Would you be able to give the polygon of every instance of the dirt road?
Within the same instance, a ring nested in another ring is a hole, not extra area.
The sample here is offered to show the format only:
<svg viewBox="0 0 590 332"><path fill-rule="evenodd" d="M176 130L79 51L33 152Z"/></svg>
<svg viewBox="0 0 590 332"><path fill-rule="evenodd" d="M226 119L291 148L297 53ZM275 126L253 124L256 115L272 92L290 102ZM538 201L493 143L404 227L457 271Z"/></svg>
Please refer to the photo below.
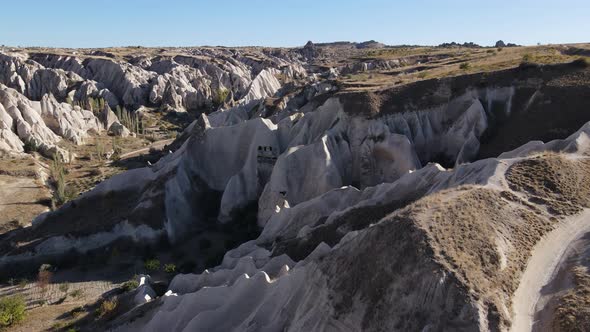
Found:
<svg viewBox="0 0 590 332"><path fill-rule="evenodd" d="M590 210L585 210L582 214L575 216L569 218L537 244L533 250L531 257L521 279L519 287L515 293L513 303L514 317L511 331L531 331L535 322L535 315L538 309L542 309L543 305L539 305L541 300L548 301L542 298L542 290L554 280L561 269L567 262L568 252L578 250L573 248L584 235L590 232ZM548 327L535 324L535 330L542 330Z"/></svg>
<svg viewBox="0 0 590 332"><path fill-rule="evenodd" d="M173 139L165 139L167 140L163 140L155 142L149 145L148 147L128 152L121 155L120 158L122 160L128 159L139 156L140 155L148 153L150 149L154 149L159 150L163 149L165 146L173 142L175 140Z"/></svg>

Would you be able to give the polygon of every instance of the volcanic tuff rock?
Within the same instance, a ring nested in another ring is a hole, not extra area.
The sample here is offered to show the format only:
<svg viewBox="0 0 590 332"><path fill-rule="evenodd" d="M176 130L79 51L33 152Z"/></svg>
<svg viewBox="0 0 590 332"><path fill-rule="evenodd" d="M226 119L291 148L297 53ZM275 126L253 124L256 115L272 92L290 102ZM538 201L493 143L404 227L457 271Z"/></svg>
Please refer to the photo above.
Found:
<svg viewBox="0 0 590 332"><path fill-rule="evenodd" d="M221 264L200 274L179 275L170 283L168 295L152 301L139 316L134 311L108 324L108 328L133 331L252 330L349 330L507 330L512 322L512 300L532 247L546 234L566 221L566 216L589 206L586 200L576 199L570 181L555 181L550 192L525 188L526 176L539 183L560 178L557 169L564 168L581 183L587 183L590 129L589 100L571 97L590 92L590 71L567 65L518 68L505 71L432 80L376 91L338 92L333 81L316 82L303 87L281 85L298 72L299 60L291 53L260 52L256 57L228 49L197 49L192 55L132 58L126 64L104 58L79 61L53 56L33 56L42 66L70 70L87 82L97 81L116 96L118 102L133 107L149 102L181 109L195 107L227 89L233 106L200 116L175 141L176 150L149 167L114 176L55 211L39 216L30 227L0 237L0 272L49 259L101 250L121 239L137 247L165 239L174 246L199 235L212 223L230 227L253 221L263 231L259 236L226 253ZM47 140L59 138L39 118L30 101L17 102L18 109ZM529 174L540 168L553 172L547 179ZM152 293L147 285L138 291L137 303ZM4 124L12 121L15 106L0 116ZM10 96L23 96L6 87L4 100L14 104ZM42 97L40 105L57 103L53 97ZM563 132L572 136L547 143L529 141L563 138ZM5 145L15 144L8 131Z"/></svg>
<svg viewBox="0 0 590 332"><path fill-rule="evenodd" d="M123 105L133 110L145 105L167 108L179 112L204 108L227 95L223 101L247 111L261 100L276 93L282 86L277 77L285 81L303 78L306 74L301 62L287 54L243 54L237 51L221 49L195 49L192 54L153 57L137 56L127 62L98 56L81 57L70 55L35 53L0 53L0 85L3 91L10 91L10 98L5 93L3 98L1 146L3 150L22 153L24 142L31 142L47 155L57 152L61 155L66 154L55 145L62 137L81 145L89 131L99 131L102 127L114 135L127 136L130 132L120 124L110 108ZM92 113L63 103L67 101L90 109L93 101L99 98L105 99L105 110L95 110L99 115L102 126ZM14 107L19 110L17 115Z"/></svg>
<svg viewBox="0 0 590 332"><path fill-rule="evenodd" d="M69 160L70 156L66 152L55 144L63 137L77 144L82 144L89 131L99 132L103 126L92 112L64 103L60 103L51 95L46 95L39 101L31 101L15 90L0 84L0 117L2 121L2 133L0 137L2 150L10 152L23 152L25 143L38 148L40 152L50 157L57 154L64 160Z"/></svg>

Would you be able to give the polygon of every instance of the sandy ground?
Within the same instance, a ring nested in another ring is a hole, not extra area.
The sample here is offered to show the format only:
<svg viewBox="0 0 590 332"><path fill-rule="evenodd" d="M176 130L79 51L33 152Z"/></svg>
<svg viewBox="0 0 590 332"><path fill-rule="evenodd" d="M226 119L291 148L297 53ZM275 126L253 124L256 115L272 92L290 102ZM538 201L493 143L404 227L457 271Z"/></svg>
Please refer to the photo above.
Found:
<svg viewBox="0 0 590 332"><path fill-rule="evenodd" d="M590 231L590 210L585 210L581 214L569 218L536 245L521 279L519 287L515 293L513 303L514 317L511 331L531 331L535 325L535 330L544 331L551 327L540 324L535 324L535 314L539 308L544 306L548 299L542 296L544 288L552 282L558 275L563 266L567 264L567 253L576 250L575 246L582 237Z"/></svg>
<svg viewBox="0 0 590 332"><path fill-rule="evenodd" d="M0 232L9 231L5 228L12 224L16 225L15 220L20 225L24 226L30 223L34 217L43 212L48 211L47 201L50 200L50 193L45 187L39 184L37 180L33 178L17 177L5 175L0 175Z"/></svg>

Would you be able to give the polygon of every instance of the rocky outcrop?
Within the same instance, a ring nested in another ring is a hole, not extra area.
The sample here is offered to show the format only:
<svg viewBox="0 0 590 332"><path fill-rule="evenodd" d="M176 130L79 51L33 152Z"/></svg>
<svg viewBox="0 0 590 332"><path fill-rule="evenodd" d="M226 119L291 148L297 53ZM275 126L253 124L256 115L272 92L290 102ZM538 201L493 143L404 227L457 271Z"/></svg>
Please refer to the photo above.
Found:
<svg viewBox="0 0 590 332"><path fill-rule="evenodd" d="M169 108L177 111L200 110L220 99L220 95L229 92L230 99L236 103L245 104L274 94L280 86L279 80L271 76L283 75L284 80L302 79L306 74L301 62L287 54L272 54L258 53L254 56L224 49L195 49L190 52L173 56L136 57L127 62L101 57L93 57L82 59L72 56L48 54L32 54L31 59L40 69L44 66L53 70L59 69L77 76L73 80L82 82L75 95L77 100L84 100L89 97L105 99L112 108L120 103L129 108L135 109L143 105L155 105Z"/></svg>
<svg viewBox="0 0 590 332"><path fill-rule="evenodd" d="M63 138L67 139L77 144L82 144L90 132L99 132L102 126L92 112L64 103L60 103L51 95L45 95L39 102L31 101L17 91L0 84L0 117L2 121L2 141L1 145L6 152L23 152L25 144L31 149L36 149L47 156L52 157L57 153L63 160L69 160L70 157L67 152L57 146L56 143Z"/></svg>

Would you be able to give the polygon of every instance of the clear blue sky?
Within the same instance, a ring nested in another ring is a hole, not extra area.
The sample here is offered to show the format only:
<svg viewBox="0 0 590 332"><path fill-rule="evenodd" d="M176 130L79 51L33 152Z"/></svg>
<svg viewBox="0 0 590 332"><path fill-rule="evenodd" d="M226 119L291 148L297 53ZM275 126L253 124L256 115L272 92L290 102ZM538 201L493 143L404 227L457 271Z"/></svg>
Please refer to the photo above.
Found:
<svg viewBox="0 0 590 332"><path fill-rule="evenodd" d="M497 39L522 44L590 42L590 0L489 0L485 1L477 0L366 0L362 1L340 0L221 0L215 1L199 0L4 0L0 6L0 44L15 46L97 47L136 45L148 46L249 45L278 46L299 46L310 40L317 42L346 40L361 41L373 39L389 44L419 44L434 45L449 41L471 41L485 45L493 44Z"/></svg>

